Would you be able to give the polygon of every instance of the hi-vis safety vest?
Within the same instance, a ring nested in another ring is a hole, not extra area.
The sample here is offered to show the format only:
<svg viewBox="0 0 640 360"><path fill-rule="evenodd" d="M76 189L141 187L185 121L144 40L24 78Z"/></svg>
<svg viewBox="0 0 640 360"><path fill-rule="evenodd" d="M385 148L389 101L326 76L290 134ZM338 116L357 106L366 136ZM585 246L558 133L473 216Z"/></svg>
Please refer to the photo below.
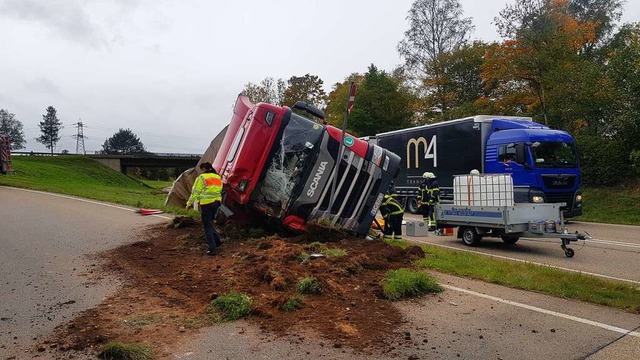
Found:
<svg viewBox="0 0 640 360"><path fill-rule="evenodd" d="M403 214L404 210L400 204L391 196L387 194L384 195L384 200L380 206L380 211L385 218L390 215L396 215Z"/></svg>
<svg viewBox="0 0 640 360"><path fill-rule="evenodd" d="M433 181L430 187L427 188L428 198L428 204L431 205L436 205L440 204L440 190L437 182Z"/></svg>
<svg viewBox="0 0 640 360"><path fill-rule="evenodd" d="M211 173L203 173L197 177L194 183L190 197L187 202L187 206L190 206L197 201L200 205L205 205L210 204L216 201L221 201L222 183L221 177L217 174Z"/></svg>

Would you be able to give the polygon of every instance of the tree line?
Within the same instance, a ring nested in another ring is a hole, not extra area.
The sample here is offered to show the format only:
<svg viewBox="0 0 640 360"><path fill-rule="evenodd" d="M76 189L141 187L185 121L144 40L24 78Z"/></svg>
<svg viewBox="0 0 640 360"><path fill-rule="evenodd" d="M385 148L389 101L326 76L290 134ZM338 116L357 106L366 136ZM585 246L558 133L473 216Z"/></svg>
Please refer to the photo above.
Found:
<svg viewBox="0 0 640 360"><path fill-rule="evenodd" d="M129 154L142 153L146 152L145 148L139 137L130 130L121 128L112 136L106 139L102 146L103 148L102 153L107 154ZM43 145L53 153L58 143L61 139L60 131L64 126L60 119L58 118L57 111L53 106L46 107L46 113L42 115L43 120L38 125L40 129L41 135L35 140ZM10 136L11 150L17 150L25 148L26 141L22 122L17 119L14 114L5 109L0 109L0 132Z"/></svg>
<svg viewBox="0 0 640 360"><path fill-rule="evenodd" d="M465 16L458 0L415 0L407 13L408 27L396 48L404 63L391 71L382 70L372 64L366 69L348 73L342 82L332 84L328 95L324 90L324 81L314 74L293 76L286 80L268 77L257 83L247 83L242 92L254 101L290 106L301 100L324 109L328 123L338 126L342 124L350 81L359 84L355 107L351 111L347 130L355 135L364 136L424 124L479 114L531 116L535 121L572 133L580 150L583 179L587 185L611 185L640 177L640 51L640 23L619 24L623 0L511 0L493 19L502 40L494 42L471 41L472 19ZM145 151L141 140L129 129L121 129L102 145L104 153L132 153ZM59 131L62 127L54 107L48 107L39 125L42 135L36 139L52 151L60 139ZM11 135L13 148L23 148L26 142L21 124L9 110L0 109L0 132Z"/></svg>
<svg viewBox="0 0 640 360"><path fill-rule="evenodd" d="M493 19L502 40L494 42L471 41L472 19L465 16L458 0L415 0L407 13L408 27L396 50L404 61L403 65L388 72L371 64L365 72L348 74L343 82L333 84L328 95L322 90L323 81L316 75L293 76L287 81L268 77L259 83L246 83L243 93L256 102L262 101L291 107L299 99L324 109L329 124L342 125L350 81L358 84L356 103L349 117L348 131L361 137L382 132L480 114L530 116L536 121L554 128L568 131L577 141L581 157L583 179L587 185L610 185L640 178L640 23L617 24L621 17L623 0L512 0Z"/></svg>

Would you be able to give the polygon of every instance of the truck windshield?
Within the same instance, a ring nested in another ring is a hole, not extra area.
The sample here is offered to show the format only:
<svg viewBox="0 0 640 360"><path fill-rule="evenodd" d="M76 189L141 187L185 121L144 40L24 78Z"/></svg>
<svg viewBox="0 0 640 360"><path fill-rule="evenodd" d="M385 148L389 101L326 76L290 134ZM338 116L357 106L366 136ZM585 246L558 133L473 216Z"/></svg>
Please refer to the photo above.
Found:
<svg viewBox="0 0 640 360"><path fill-rule="evenodd" d="M536 142L531 145L532 154L536 167L541 168L555 168L578 167L578 158L574 143L560 142Z"/></svg>
<svg viewBox="0 0 640 360"><path fill-rule="evenodd" d="M259 189L252 194L252 199L257 202L256 206L272 216L280 217L294 199L292 197L296 188L304 184L303 176L309 166L313 166L315 152L323 133L322 126L301 116L291 113L291 118L284 130L280 143L276 144L276 149L266 171L264 180Z"/></svg>

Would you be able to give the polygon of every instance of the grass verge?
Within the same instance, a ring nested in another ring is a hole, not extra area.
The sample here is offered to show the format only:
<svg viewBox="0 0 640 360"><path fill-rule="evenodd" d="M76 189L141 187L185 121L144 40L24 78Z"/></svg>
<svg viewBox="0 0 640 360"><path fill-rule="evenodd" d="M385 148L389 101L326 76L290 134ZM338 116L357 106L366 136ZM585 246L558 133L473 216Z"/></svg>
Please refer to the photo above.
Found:
<svg viewBox="0 0 640 360"><path fill-rule="evenodd" d="M144 345L133 343L109 342L101 347L98 356L99 359L112 360L149 360L153 358L153 351Z"/></svg>
<svg viewBox="0 0 640 360"><path fill-rule="evenodd" d="M437 293L443 291L443 287L438 284L434 278L421 271L414 271L407 269L398 269L387 272L387 273L381 283L385 297L391 300L396 300L409 297L413 297L431 293Z"/></svg>
<svg viewBox="0 0 640 360"><path fill-rule="evenodd" d="M584 301L621 309L634 313L640 313L640 289L624 283L611 281L584 274L572 273L549 267L537 265L490 258L485 256L463 252L456 251L425 245L423 249L427 255L424 259L418 261L417 265L442 272L458 276L480 280L519 289L538 292L558 297Z"/></svg>
<svg viewBox="0 0 640 360"><path fill-rule="evenodd" d="M127 205L134 207L160 209L180 214L187 214L186 210L173 207L167 207L163 204L167 196L160 189L143 183L111 169L85 156L71 156L16 156L12 158L15 174L0 177L0 185L2 185L58 193L96 200Z"/></svg>
<svg viewBox="0 0 640 360"><path fill-rule="evenodd" d="M575 218L575 220L593 222L622 224L633 225L640 225L640 188L621 187L599 188L587 188L583 189L584 204L583 209L583 215Z"/></svg>

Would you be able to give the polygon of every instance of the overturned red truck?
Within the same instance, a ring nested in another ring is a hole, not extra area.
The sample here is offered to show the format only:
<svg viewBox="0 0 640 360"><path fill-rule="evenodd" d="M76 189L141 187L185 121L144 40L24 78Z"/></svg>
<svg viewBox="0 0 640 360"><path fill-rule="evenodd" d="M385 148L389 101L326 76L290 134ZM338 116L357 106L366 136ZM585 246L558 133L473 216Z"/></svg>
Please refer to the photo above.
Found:
<svg viewBox="0 0 640 360"><path fill-rule="evenodd" d="M324 218L336 226L363 234L368 232L382 199L384 193L399 170L400 157L380 147L346 134L340 146L343 135L340 129L314 121L298 114L288 107L264 103L252 104L247 97L240 95L236 100L232 118L213 165L222 177L227 192L223 201L238 220L248 220L259 214L272 218L293 229L304 230L307 222ZM323 120L325 114L312 106L298 102L293 108Z"/></svg>

